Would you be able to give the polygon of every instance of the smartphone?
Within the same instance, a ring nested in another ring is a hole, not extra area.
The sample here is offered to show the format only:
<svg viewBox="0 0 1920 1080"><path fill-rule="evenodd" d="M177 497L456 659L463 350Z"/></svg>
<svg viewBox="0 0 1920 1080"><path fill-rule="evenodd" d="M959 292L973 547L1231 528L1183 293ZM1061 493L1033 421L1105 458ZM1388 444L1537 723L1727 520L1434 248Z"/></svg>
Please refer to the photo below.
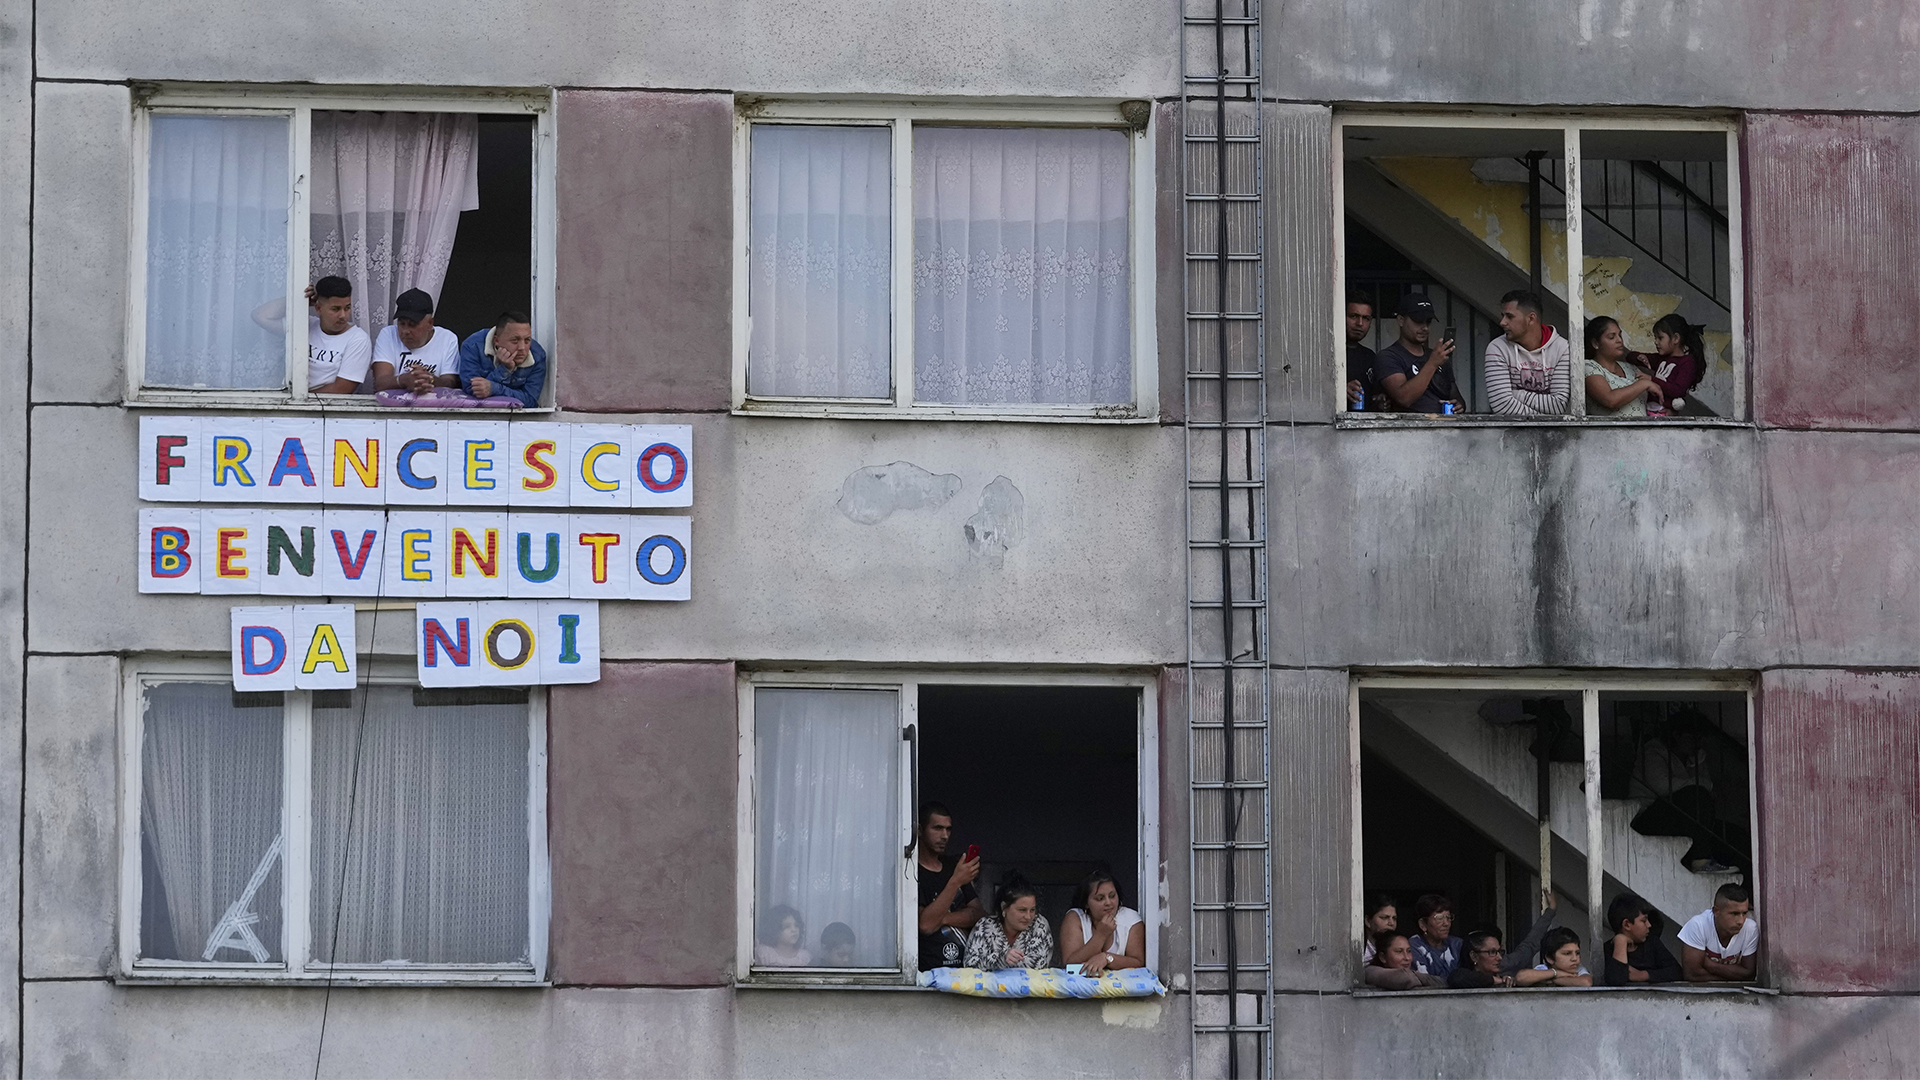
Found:
<svg viewBox="0 0 1920 1080"><path fill-rule="evenodd" d="M977 844L970 844L967 849L963 861L978 861L980 854L980 846Z"/></svg>
<svg viewBox="0 0 1920 1080"><path fill-rule="evenodd" d="M1456 338L1456 328L1452 326L1448 326L1444 328L1443 336L1443 340L1448 343L1454 342Z"/></svg>

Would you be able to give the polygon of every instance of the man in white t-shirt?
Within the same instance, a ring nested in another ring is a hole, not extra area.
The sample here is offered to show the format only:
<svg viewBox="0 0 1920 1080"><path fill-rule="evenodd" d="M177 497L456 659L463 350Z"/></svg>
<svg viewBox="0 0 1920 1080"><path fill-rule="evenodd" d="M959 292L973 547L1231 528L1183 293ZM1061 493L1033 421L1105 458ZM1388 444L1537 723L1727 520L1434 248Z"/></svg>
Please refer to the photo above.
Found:
<svg viewBox="0 0 1920 1080"><path fill-rule="evenodd" d="M309 392L317 394L354 394L367 377L372 351L371 341L365 330L352 323L351 282L340 276L327 276L306 287L305 295L310 307L308 331L308 372ZM273 333L285 335L285 300L276 299L260 305L253 313L254 322Z"/></svg>
<svg viewBox="0 0 1920 1080"><path fill-rule="evenodd" d="M418 394L430 393L434 387L454 387L459 385L459 339L453 332L434 325L432 297L420 289L410 289L397 296L393 322L382 330L373 343L371 371L375 390L403 389Z"/></svg>
<svg viewBox="0 0 1920 1080"><path fill-rule="evenodd" d="M1747 981L1756 978L1759 931L1757 920L1751 917L1750 895L1742 886L1728 882L1716 891L1712 908L1696 915L1683 926L1678 935L1683 947L1682 968L1685 979L1691 982Z"/></svg>

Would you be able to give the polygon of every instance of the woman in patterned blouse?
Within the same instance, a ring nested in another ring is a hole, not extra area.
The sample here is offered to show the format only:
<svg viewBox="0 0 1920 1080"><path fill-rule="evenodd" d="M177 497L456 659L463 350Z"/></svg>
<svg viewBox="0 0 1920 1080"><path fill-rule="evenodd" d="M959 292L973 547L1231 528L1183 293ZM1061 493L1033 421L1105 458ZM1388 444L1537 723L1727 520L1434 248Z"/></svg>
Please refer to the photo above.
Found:
<svg viewBox="0 0 1920 1080"><path fill-rule="evenodd" d="M982 918L975 926L968 940L964 963L966 967L993 970L1016 967L1043 969L1051 966L1054 940L1047 920L1038 913L1036 891L1018 873L1014 873L1001 885L996 899L998 915Z"/></svg>

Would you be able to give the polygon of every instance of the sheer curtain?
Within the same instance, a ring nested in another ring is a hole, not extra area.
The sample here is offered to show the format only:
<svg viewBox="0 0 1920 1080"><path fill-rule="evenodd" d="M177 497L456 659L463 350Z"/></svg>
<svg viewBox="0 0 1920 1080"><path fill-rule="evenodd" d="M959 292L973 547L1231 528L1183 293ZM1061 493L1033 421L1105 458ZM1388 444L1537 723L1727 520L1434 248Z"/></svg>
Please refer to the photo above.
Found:
<svg viewBox="0 0 1920 1080"><path fill-rule="evenodd" d="M235 695L230 686L211 683L167 683L146 687L141 752L141 834L143 861L140 957L150 959L247 963L282 960L282 865L279 858L281 829L283 710L280 694Z"/></svg>
<svg viewBox="0 0 1920 1080"><path fill-rule="evenodd" d="M331 274L346 277L354 287L354 322L375 334L389 322L395 298L409 288L421 288L439 302L462 211L478 209L478 119L472 114L314 111L311 126L311 161L314 177L310 237L310 271L313 279Z"/></svg>
<svg viewBox="0 0 1920 1080"><path fill-rule="evenodd" d="M289 118L281 116L209 116L155 115L150 125L144 382L149 386L270 389L287 383L286 337L254 323L253 311L265 302L284 299L288 290Z"/></svg>
<svg viewBox="0 0 1920 1080"><path fill-rule="evenodd" d="M822 965L821 933L830 924L842 922L853 931L855 967L894 968L899 963L897 885L906 833L900 819L898 694L890 690L758 689L754 697L756 814L756 942L763 941L769 910L782 906L794 909L805 924L802 946L815 955L814 965Z"/></svg>
<svg viewBox="0 0 1920 1080"><path fill-rule="evenodd" d="M1119 404L1131 399L1129 208L1129 149L1125 132L1102 129L918 127L914 128L914 196L915 400L962 404Z"/></svg>
<svg viewBox="0 0 1920 1080"><path fill-rule="evenodd" d="M354 690L347 707L313 709L312 953L317 961L346 963L503 964L528 963L528 708L525 703L416 706L408 686L375 686L366 713L350 839L347 830L356 744L360 737L365 690ZM335 905L341 910L337 955L334 949Z"/></svg>
<svg viewBox="0 0 1920 1080"><path fill-rule="evenodd" d="M753 395L886 398L891 395L890 128L758 125L752 128L749 291L752 324L748 389Z"/></svg>

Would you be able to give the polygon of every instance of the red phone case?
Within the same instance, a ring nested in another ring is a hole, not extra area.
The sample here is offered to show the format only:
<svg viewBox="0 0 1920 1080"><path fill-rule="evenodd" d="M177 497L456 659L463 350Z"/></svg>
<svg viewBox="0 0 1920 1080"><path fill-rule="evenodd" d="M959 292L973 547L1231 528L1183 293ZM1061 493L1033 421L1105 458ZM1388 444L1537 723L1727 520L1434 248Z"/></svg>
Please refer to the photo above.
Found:
<svg viewBox="0 0 1920 1080"><path fill-rule="evenodd" d="M965 857L966 860L971 861L979 859L980 849L979 844L971 844L968 848Z"/></svg>

